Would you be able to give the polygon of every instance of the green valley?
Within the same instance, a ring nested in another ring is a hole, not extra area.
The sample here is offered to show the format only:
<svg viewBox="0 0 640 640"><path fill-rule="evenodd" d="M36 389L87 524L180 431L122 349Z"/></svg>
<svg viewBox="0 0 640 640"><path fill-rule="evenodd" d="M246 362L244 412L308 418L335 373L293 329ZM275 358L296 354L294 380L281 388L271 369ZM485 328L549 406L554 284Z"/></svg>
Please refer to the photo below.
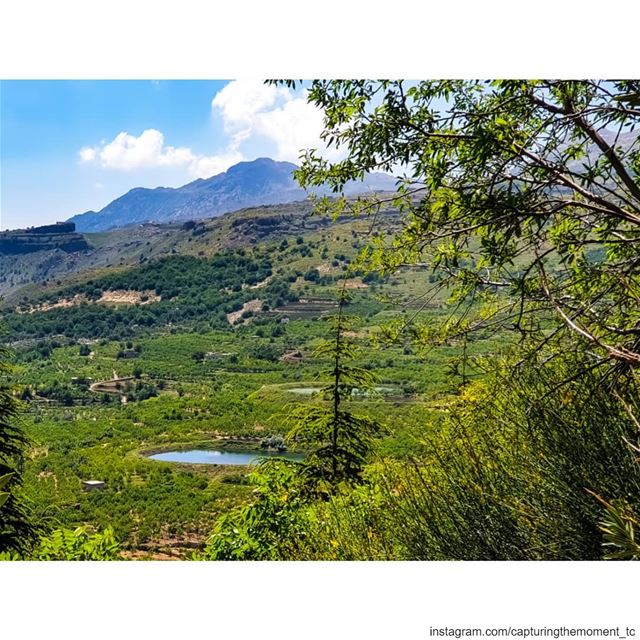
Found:
<svg viewBox="0 0 640 640"><path fill-rule="evenodd" d="M295 222L286 233L268 221L283 214L261 209L231 214L217 223L223 229L244 229L242 246L205 256L176 255L174 245L164 257L155 242L148 247L151 258L138 265L87 272L64 283L23 291L6 302L2 322L12 341L15 365L13 379L25 409L21 420L30 442L23 492L42 523L73 528L88 524L99 530L112 526L128 557L183 557L205 541L218 515L251 498L246 469L165 463L148 460L146 452L195 447L260 448L260 441L286 433L283 421L291 403L316 402L321 363L310 355L328 331L323 317L335 311L337 290L345 283L352 293L350 308L360 319L355 332L364 349L359 364L379 374L379 392L353 400L363 410L385 424L377 455L406 456L418 450L425 413L439 414L461 377L453 370L461 349L454 344L422 353L409 346L375 344L378 327L398 314L442 315L442 300L421 309L420 294L429 279L426 269L407 268L388 278L369 278L353 265L369 231L365 221L346 218L331 228L308 216L308 207L287 205L287 217ZM157 244L201 242L202 236L176 225ZM503 341L481 339L470 344L469 355L500 350ZM84 491L82 481L93 479L106 483L101 491ZM129 292L121 301L111 301L110 292ZM390 214L387 228L392 229L395 217ZM242 309L259 300L253 311Z"/></svg>
<svg viewBox="0 0 640 640"><path fill-rule="evenodd" d="M99 211L76 215L69 222L4 233L0 259L0 323L4 332L0 363L0 559L380 560L580 560L640 558L639 388L640 344L640 208L637 81L315 81L274 81L258 88L274 96L302 90L308 103L324 113L322 140L344 152L331 161L309 149L298 166L265 158L240 162L219 174L175 187L133 188ZM124 170L136 165L138 144L163 144L162 133L150 129L137 138L122 134L106 146L82 149L81 158L106 168L114 148L126 143ZM167 147L161 161L199 162L189 150ZM269 203L233 211L238 203Z"/></svg>

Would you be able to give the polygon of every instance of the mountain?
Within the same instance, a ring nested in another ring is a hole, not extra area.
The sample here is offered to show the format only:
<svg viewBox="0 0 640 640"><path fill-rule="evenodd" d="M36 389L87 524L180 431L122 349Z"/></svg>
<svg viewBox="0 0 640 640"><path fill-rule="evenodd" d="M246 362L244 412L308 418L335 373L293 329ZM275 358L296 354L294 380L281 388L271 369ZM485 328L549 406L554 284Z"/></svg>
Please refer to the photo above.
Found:
<svg viewBox="0 0 640 640"><path fill-rule="evenodd" d="M75 222L78 232L95 232L149 222L166 222L209 218L240 209L257 206L288 203L305 199L307 194L294 181L292 173L297 167L293 163L275 161L268 158L259 158L253 161L238 163L222 173L207 179L199 179L178 188L159 187L154 189L136 188L115 200L98 212L91 211L71 217L68 222ZM395 190L395 179L388 174L371 173L361 183L350 183L344 191L349 194L373 190Z"/></svg>

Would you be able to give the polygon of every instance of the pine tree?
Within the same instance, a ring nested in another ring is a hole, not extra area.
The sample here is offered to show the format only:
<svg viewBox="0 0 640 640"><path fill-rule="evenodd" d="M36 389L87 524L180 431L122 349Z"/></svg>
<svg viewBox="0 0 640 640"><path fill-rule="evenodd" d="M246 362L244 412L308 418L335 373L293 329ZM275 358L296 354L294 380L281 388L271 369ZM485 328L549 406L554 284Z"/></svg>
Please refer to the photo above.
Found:
<svg viewBox="0 0 640 640"><path fill-rule="evenodd" d="M314 447L301 466L301 472L306 478L314 493L329 495L343 482L356 482L360 479L367 456L372 449L375 438L379 431L379 424L368 417L355 414L345 405L359 395L372 394L377 377L369 371L351 364L358 354L358 346L352 336L351 330L358 318L344 314L344 309L348 302L348 297L344 289L340 292L338 313L327 318L332 337L320 345L313 354L315 358L329 358L332 368L322 373L331 381L321 389L322 402L315 405L303 405L295 407L288 418L294 424L287 435L288 441Z"/></svg>
<svg viewBox="0 0 640 640"><path fill-rule="evenodd" d="M347 364L357 356L358 348L350 333L356 319L343 313L348 300L343 288L339 298L338 314L328 317L332 337L317 348L314 357L329 358L332 366L324 373L330 381L321 391L321 402L314 405L305 404L294 408L288 415L288 420L293 423L286 439L311 450L302 463L276 459L264 461L252 475L257 499L253 504L239 508L221 518L216 525L204 553L195 557L212 560L265 560L286 559L306 535L307 508L317 500L327 499L345 485L360 482L368 454L373 450L374 440L380 429L378 423L367 417L354 414L344 406L356 396L373 392L376 377L370 371Z"/></svg>

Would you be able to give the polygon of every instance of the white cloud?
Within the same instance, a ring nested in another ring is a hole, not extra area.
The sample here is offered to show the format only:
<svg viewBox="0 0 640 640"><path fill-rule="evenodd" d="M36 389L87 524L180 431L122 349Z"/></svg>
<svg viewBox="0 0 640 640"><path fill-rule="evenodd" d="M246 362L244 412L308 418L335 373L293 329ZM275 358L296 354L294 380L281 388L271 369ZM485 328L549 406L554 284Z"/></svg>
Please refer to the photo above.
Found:
<svg viewBox="0 0 640 640"><path fill-rule="evenodd" d="M320 137L323 126L323 115L321 110L307 102L306 89L294 92L287 88L266 85L261 81L237 80L229 83L213 98L211 106L213 114L222 118L225 132L231 136L230 149L249 148L255 142L268 143L275 159L297 162L301 151L308 148L318 148L327 158L335 159L338 155L335 149L327 150Z"/></svg>
<svg viewBox="0 0 640 640"><path fill-rule="evenodd" d="M110 142L94 148L86 148L81 151L81 159L86 162L98 160L103 167L112 169L129 170L154 167L183 165L189 163L194 156L188 148L178 148L164 145L164 136L160 131L153 129L146 129L138 138L126 132L121 132Z"/></svg>
<svg viewBox="0 0 640 640"><path fill-rule="evenodd" d="M190 173L196 177L204 178L216 175L227 170L231 166L245 160L244 156L239 151L229 150L219 155L209 156L204 155L196 157L190 167Z"/></svg>
<svg viewBox="0 0 640 640"><path fill-rule="evenodd" d="M325 147L320 138L320 134L323 128L323 119L322 112L306 102L306 97L299 97L288 101L280 107L269 111L256 114L255 125L256 132L272 140L276 145L278 158L293 161L297 161L302 150L309 148L320 148L325 151Z"/></svg>
<svg viewBox="0 0 640 640"><path fill-rule="evenodd" d="M123 130L110 141L103 140L97 145L83 147L79 152L80 163L98 165L106 169L125 171L171 167L184 169L193 177L208 177L227 170L231 166L245 159L252 159L259 155L267 155L277 160L298 162L302 150L316 147L327 159L336 160L343 154L334 149L328 150L320 139L323 123L322 111L307 102L307 90L293 91L286 87L267 85L258 80L236 80L229 83L212 98L211 105L212 117L221 119L225 140L221 141L220 151L212 155L197 153L187 147L178 147L165 144L164 134L156 129L145 129L138 137Z"/></svg>
<svg viewBox="0 0 640 640"><path fill-rule="evenodd" d="M165 145L163 133L155 129L147 129L137 137L126 132L121 132L110 142L103 141L99 146L82 148L79 152L81 163L98 163L104 168L126 171L166 167L186 167L193 177L207 177L225 170L233 164L243 160L243 155L236 151L225 152L220 155L207 156L194 153L190 148Z"/></svg>
<svg viewBox="0 0 640 640"><path fill-rule="evenodd" d="M211 103L212 109L220 111L226 130L235 133L243 129L250 129L256 114L265 110L279 101L290 99L290 91L286 88L267 85L260 81L242 80L236 80L229 83L215 95Z"/></svg>
<svg viewBox="0 0 640 640"><path fill-rule="evenodd" d="M82 162L90 162L94 160L96 155L96 150L90 147L86 147L79 150L79 155Z"/></svg>

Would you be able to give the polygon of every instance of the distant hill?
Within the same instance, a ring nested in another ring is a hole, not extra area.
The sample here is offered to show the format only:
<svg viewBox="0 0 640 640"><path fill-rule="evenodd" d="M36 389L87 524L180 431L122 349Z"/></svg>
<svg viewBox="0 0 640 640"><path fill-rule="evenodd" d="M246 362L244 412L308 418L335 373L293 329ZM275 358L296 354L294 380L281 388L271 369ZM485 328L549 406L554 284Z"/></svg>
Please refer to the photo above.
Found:
<svg viewBox="0 0 640 640"><path fill-rule="evenodd" d="M61 282L75 282L149 262L174 254L209 257L221 252L251 247L263 242L279 243L284 240L320 233L333 227L342 236L339 253L348 252L354 248L346 241L355 225L362 224L369 230L370 221L345 215L334 221L331 217L314 214L312 203L305 201L243 209L198 222L186 221L141 224L137 226L87 234L88 249L69 252L54 244L33 252L9 255L0 252L0 309L9 300L13 301L36 290L47 290L59 286ZM376 223L386 227L399 221L397 213L390 208L384 210ZM35 242L38 234L31 234Z"/></svg>
<svg viewBox="0 0 640 640"><path fill-rule="evenodd" d="M91 211L71 217L79 232L96 232L149 222L170 222L210 218L229 212L250 207L288 203L303 200L308 196L293 179L292 173L297 167L293 163L275 161L268 158L259 158L250 162L242 162L231 167L225 172L207 179L200 179L178 188L137 188L118 198L98 212ZM345 190L348 195L370 190L385 191L395 190L395 179L388 174L372 173L362 182L349 184Z"/></svg>

